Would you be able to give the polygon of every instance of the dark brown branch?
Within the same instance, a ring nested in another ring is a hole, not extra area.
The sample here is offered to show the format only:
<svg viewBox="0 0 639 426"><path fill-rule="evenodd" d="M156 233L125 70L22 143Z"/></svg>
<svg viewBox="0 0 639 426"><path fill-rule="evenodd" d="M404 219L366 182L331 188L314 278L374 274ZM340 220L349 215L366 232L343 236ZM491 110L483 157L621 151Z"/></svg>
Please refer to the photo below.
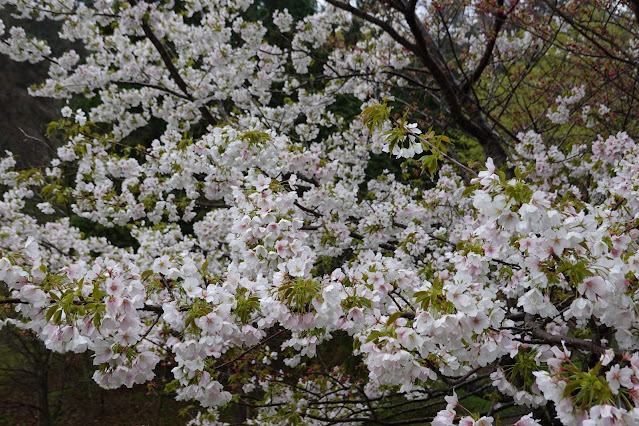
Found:
<svg viewBox="0 0 639 426"><path fill-rule="evenodd" d="M298 203L300 202L295 201L294 204L296 206L301 210L317 218L322 217L322 215L314 210L311 209L300 204Z"/></svg>
<svg viewBox="0 0 639 426"><path fill-rule="evenodd" d="M467 79L462 88L462 91L468 91L479 79L490 62L498 36L506 21L506 15L501 8L503 5L503 0L499 0L497 4L500 8L495 14L495 19L490 38L487 44L478 64L469 79ZM512 11L518 2L514 2L510 10Z"/></svg>
<svg viewBox="0 0 639 426"><path fill-rule="evenodd" d="M379 27L391 36L397 42L410 51L415 52L416 50L416 46L400 34L387 22L381 20L347 3L335 0L326 0L327 2L340 9L347 11L360 18Z"/></svg>
<svg viewBox="0 0 639 426"><path fill-rule="evenodd" d="M396 31L389 22L384 21L346 2L335 0L326 0L331 4L379 27L405 48L417 56L419 60L430 73L442 92L442 97L450 111L452 121L456 122L459 127L479 141L487 157L492 157L496 165L500 167L505 164L508 157L500 137L488 124L481 109L469 95L462 90L462 86L456 79L447 65L446 60L441 50L416 13L416 1L395 3L395 9L403 13L414 40L414 44Z"/></svg>
<svg viewBox="0 0 639 426"><path fill-rule="evenodd" d="M461 85L452 74L438 45L419 18L414 7L409 7L404 14L407 22L416 41L417 49L414 53L418 56L423 65L429 70L435 80L442 90L442 96L448 107L454 121L466 132L476 138L482 147L487 157L492 157L498 167L505 164L508 156L502 145L503 141L491 128L488 124L481 108L469 94L464 92Z"/></svg>
<svg viewBox="0 0 639 426"><path fill-rule="evenodd" d="M381 248L390 251L395 251L396 249L396 245L389 243L380 243L379 246ZM349 236L358 240L363 241L365 237L358 233L353 231L354 232L350 232Z"/></svg>
<svg viewBox="0 0 639 426"><path fill-rule="evenodd" d="M179 72L173 63L171 58L168 52L152 30L148 22L143 21L141 25L144 33L154 46L161 58L173 80L184 94L186 99L194 102L195 100L189 91L188 85L180 75ZM217 121L205 105L198 108L204 119L211 125L216 125Z"/></svg>
<svg viewBox="0 0 639 426"><path fill-rule="evenodd" d="M19 131L23 134L25 138L32 140L34 140L41 143L54 153L58 152L45 140L28 134L21 128L22 127L16 126Z"/></svg>
<svg viewBox="0 0 639 426"><path fill-rule="evenodd" d="M111 83L122 85L130 85L151 88L165 92L177 97L187 100L192 101L193 99L186 95L167 88L159 85L149 83L130 81L111 80Z"/></svg>
<svg viewBox="0 0 639 426"><path fill-rule="evenodd" d="M158 312L156 317L153 323L152 323L144 334L139 340L139 342L140 342L147 338L150 333L155 326L157 325L161 318L161 314L162 313Z"/></svg>
<svg viewBox="0 0 639 426"><path fill-rule="evenodd" d="M223 202L219 202L211 201L206 199L200 198L196 203L199 207L217 208L223 209L227 208L231 207L227 204Z"/></svg>
<svg viewBox="0 0 639 426"><path fill-rule="evenodd" d="M0 299L0 305L5 304L27 304L28 302L20 300L21 299L15 298L7 298L5 299Z"/></svg>
<svg viewBox="0 0 639 426"><path fill-rule="evenodd" d="M213 369L217 370L221 369L228 365L232 364L244 356L258 347L262 346L271 340L288 330L284 329L266 338L260 342L247 349L232 359L216 367Z"/></svg>
<svg viewBox="0 0 639 426"><path fill-rule="evenodd" d="M579 32L583 37L589 41L603 53L606 57L623 62L635 68L636 65L634 61L624 58L619 57L615 55L594 38L604 38L595 31L594 31L575 21L572 17L548 0L543 0L546 5L555 13L561 17L565 21ZM613 48L620 50L622 49L620 47L613 44ZM602 39L606 42L612 44L612 40Z"/></svg>
<svg viewBox="0 0 639 426"><path fill-rule="evenodd" d="M142 311L154 312L160 314L164 311L161 306L149 305L145 305L137 310ZM5 304L28 304L29 302L22 300L18 298L7 298L3 299L0 299L0 305ZM102 303L102 301L82 300L78 300L73 302L74 305L86 305L94 303Z"/></svg>
<svg viewBox="0 0 639 426"><path fill-rule="evenodd" d="M526 314L524 318L524 324L530 328L533 337L547 343L557 344L558 345L565 344L565 346L583 350L602 355L608 350L612 349L616 357L622 357L625 352L619 349L607 348L599 345L592 341L565 336L555 335L549 333L542 329L540 325L535 321L532 315Z"/></svg>
<svg viewBox="0 0 639 426"><path fill-rule="evenodd" d="M151 305L146 305L146 304L142 307L137 309L138 311L142 311L153 312L159 314L163 313L163 309L161 306ZM102 299L98 301L90 300L77 300L72 302L75 305L85 305L97 303L103 303ZM187 309L181 309L183 311Z"/></svg>

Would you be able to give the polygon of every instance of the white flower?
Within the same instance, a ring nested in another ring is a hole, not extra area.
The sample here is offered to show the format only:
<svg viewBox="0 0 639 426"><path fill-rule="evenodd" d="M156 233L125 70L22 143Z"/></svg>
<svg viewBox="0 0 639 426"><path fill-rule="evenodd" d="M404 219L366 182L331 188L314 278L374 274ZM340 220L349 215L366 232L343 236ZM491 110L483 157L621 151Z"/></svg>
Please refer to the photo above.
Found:
<svg viewBox="0 0 639 426"><path fill-rule="evenodd" d="M266 176L262 174L259 174L255 183L256 191L261 192L268 188L271 182L271 178Z"/></svg>
<svg viewBox="0 0 639 426"><path fill-rule="evenodd" d="M283 11L275 11L273 14L273 22L283 34L291 30L291 26L293 19L291 15L288 11L288 9L284 9Z"/></svg>
<svg viewBox="0 0 639 426"><path fill-rule="evenodd" d="M85 125L87 120L86 117L85 112L80 109L79 108L76 112L75 118L75 122L81 126L83 126Z"/></svg>
<svg viewBox="0 0 639 426"><path fill-rule="evenodd" d="M601 361L603 366L607 366L614 358L614 351L613 349L609 349L605 351L605 352L600 358Z"/></svg>
<svg viewBox="0 0 639 426"><path fill-rule="evenodd" d="M514 426L541 426L541 424L536 420L532 417L532 413L522 417L519 421L514 424Z"/></svg>
<svg viewBox="0 0 639 426"><path fill-rule="evenodd" d="M37 204L37 208L45 214L53 214L55 211L51 205L51 204L47 202L42 202L44 203L39 203Z"/></svg>
<svg viewBox="0 0 639 426"><path fill-rule="evenodd" d="M299 277L303 276L305 272L306 264L304 260L300 258L293 258L287 262L287 268L289 275Z"/></svg>
<svg viewBox="0 0 639 426"><path fill-rule="evenodd" d="M40 254L39 246L38 244L32 236L29 236L25 244L25 251L28 256L34 259L35 259L39 258Z"/></svg>
<svg viewBox="0 0 639 426"><path fill-rule="evenodd" d="M556 315L559 313L554 305L550 301L548 296L543 294L535 287L526 292L518 301L517 306L523 307L524 312L531 314L538 314L544 317L551 317Z"/></svg>
<svg viewBox="0 0 639 426"><path fill-rule="evenodd" d="M479 172L477 177L471 180L471 183L479 183L483 186L487 186L495 180L499 181L499 177L495 174L496 170L493 159L489 157L486 162L486 170Z"/></svg>
<svg viewBox="0 0 639 426"><path fill-rule="evenodd" d="M625 367L621 368L618 364L610 368L610 369L606 374L606 379L613 393L617 394L621 386L628 388L633 388L633 385L631 379L633 375L632 369Z"/></svg>

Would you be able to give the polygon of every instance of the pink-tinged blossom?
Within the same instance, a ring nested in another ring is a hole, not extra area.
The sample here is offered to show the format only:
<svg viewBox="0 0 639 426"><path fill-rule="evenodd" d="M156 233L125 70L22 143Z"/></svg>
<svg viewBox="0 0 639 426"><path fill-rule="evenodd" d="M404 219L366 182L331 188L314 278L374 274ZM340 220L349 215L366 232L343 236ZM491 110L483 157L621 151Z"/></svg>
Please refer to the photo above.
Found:
<svg viewBox="0 0 639 426"><path fill-rule="evenodd" d="M299 258L293 258L287 262L287 270L289 274L295 277L302 277L305 273L306 263L303 259Z"/></svg>
<svg viewBox="0 0 639 426"><path fill-rule="evenodd" d="M634 375L633 370L627 367L622 368L617 364L612 366L606 374L606 379L610 388L614 394L618 394L620 387L632 389L634 386L631 379Z"/></svg>
<svg viewBox="0 0 639 426"><path fill-rule="evenodd" d="M515 426L541 426L541 423L534 419L532 413L525 416L524 416L518 421L513 425Z"/></svg>
<svg viewBox="0 0 639 426"><path fill-rule="evenodd" d="M611 288L604 279L598 276L590 277L583 280L579 285L577 290L591 300L595 300L600 297L604 295Z"/></svg>
<svg viewBox="0 0 639 426"><path fill-rule="evenodd" d="M447 143L416 123L412 111L401 121L398 144L391 150L388 131L398 127L398 99L385 101L395 108L388 120L370 132L361 119L351 120L333 111L337 101L354 98L366 109L399 90L417 62L410 49L376 25L353 26L353 15L330 5L302 18L277 10L271 20L287 41L274 43L268 24L243 15L252 1L186 2L179 12L172 3L68 2L4 0L16 17L61 20L60 37L88 45L85 58L72 50L58 53L17 25L7 29L0 20L0 52L16 60L51 63L47 80L31 91L37 95L68 99L81 94L97 100L89 110L63 108L59 125L67 134L55 157L40 170L21 171L11 153L0 158L0 279L4 284L3 305L15 307L0 324L31 331L52 351L94 351L95 379L104 388L131 386L151 380L159 362L170 365L178 398L209 407L226 405L232 400L226 376L242 365L232 389L264 398L250 423L282 424L281 409L303 417L316 409L329 419L348 421L346 411L368 413L362 394L374 405L435 395L441 382L476 380L476 374L490 374L488 385L517 406L552 405L563 424L639 424L637 305L639 189L639 150L629 134L613 129L626 98L611 85L544 85L536 117L506 118L522 131L514 137L505 161L489 158L468 185L473 166L430 144ZM615 394L630 397L623 407L599 402L583 409L565 394L567 365L583 368L593 343L605 349L613 345L629 354L617 365L610 349L602 356L599 376ZM491 30L483 19L485 3L465 2L458 20L428 29L447 34L465 69L478 69ZM500 61L489 60L483 77L506 72L532 52L554 54L535 27L525 31L502 30L493 42ZM129 229L136 246L123 249L105 239L82 234L69 218L48 215L66 210L92 223ZM353 378L342 368L313 371L318 353L352 338L358 371ZM432 421L436 425L485 425L494 420L465 412L454 393ZM371 153L389 152L394 157L413 158L398 177L388 170L370 176ZM534 383L525 389L499 362L531 354ZM120 147L133 132L158 121L163 131L129 156ZM403 15L382 2L369 13L406 35ZM554 24L577 62L583 42L560 18ZM533 25L536 8L532 2L516 2L505 17ZM419 183L419 161L439 157L432 178ZM149 30L170 50L173 73L148 37ZM302 287L303 309L283 297L283 288ZM622 23L634 21L630 8L601 9ZM419 19L436 15L437 2L422 2ZM626 35L625 58L637 51L632 34ZM601 328L611 331L594 343L585 338ZM529 414L515 424L521 426L539 425ZM517 172L502 179L501 166ZM296 383L289 374L292 367L302 377ZM360 32L347 40L339 35L354 30ZM428 86L430 74L415 73ZM502 135L510 130L489 122ZM559 342L571 338L571 352ZM481 117L463 116L483 126Z"/></svg>
<svg viewBox="0 0 639 426"><path fill-rule="evenodd" d="M478 183L483 186L487 186L494 181L498 179L495 173L496 169L492 158L488 158L486 162L486 170L480 171L475 179L472 180L471 183Z"/></svg>

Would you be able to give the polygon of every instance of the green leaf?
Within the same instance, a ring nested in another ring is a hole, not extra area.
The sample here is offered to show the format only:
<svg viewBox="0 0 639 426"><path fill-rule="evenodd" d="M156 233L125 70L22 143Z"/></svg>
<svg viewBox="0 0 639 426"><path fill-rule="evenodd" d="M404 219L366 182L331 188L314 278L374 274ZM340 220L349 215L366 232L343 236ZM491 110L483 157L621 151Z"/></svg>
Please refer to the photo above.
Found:
<svg viewBox="0 0 639 426"><path fill-rule="evenodd" d="M100 292L98 284L94 284L94 287L92 295L93 299L97 301L98 300L100 300Z"/></svg>
<svg viewBox="0 0 639 426"><path fill-rule="evenodd" d="M151 270L147 270L143 272L142 271L141 277L142 281L146 281L154 272Z"/></svg>
<svg viewBox="0 0 639 426"><path fill-rule="evenodd" d="M375 331L371 332L366 341L366 342L370 342L375 340L381 336L382 334L382 333L378 331Z"/></svg>
<svg viewBox="0 0 639 426"><path fill-rule="evenodd" d="M358 339L353 339L353 350L359 350L361 346L361 341Z"/></svg>
<svg viewBox="0 0 639 426"><path fill-rule="evenodd" d="M435 155L431 154L432 155L424 156L422 159L422 170L426 170L427 169L431 177L432 178L437 170L438 165L437 158Z"/></svg>
<svg viewBox="0 0 639 426"><path fill-rule="evenodd" d="M249 147L263 146L267 142L271 140L271 136L267 133L262 131L256 130L252 130L243 133L239 136L242 141L248 142Z"/></svg>
<svg viewBox="0 0 639 426"><path fill-rule="evenodd" d="M402 314L403 313L398 311L398 312L393 313L388 319L386 323L387 326L389 326L395 322L395 321L401 317Z"/></svg>
<svg viewBox="0 0 639 426"><path fill-rule="evenodd" d="M62 309L58 309L53 316L53 320L55 324L60 324L63 311Z"/></svg>
<svg viewBox="0 0 639 426"><path fill-rule="evenodd" d="M471 186L466 187L462 193L461 197L464 198L471 194L473 192L477 189L477 185L473 185Z"/></svg>
<svg viewBox="0 0 639 426"><path fill-rule="evenodd" d="M366 299L367 298L360 297L358 300L361 305L366 307L370 309L372 308L372 304L370 300Z"/></svg>
<svg viewBox="0 0 639 426"><path fill-rule="evenodd" d="M55 305L49 308L48 308L45 314L45 319L48 323L49 322L58 309L58 307L59 306Z"/></svg>
<svg viewBox="0 0 639 426"><path fill-rule="evenodd" d="M99 333L101 324L102 316L101 312L98 310L97 310L93 318L93 322L96 329Z"/></svg>
<svg viewBox="0 0 639 426"><path fill-rule="evenodd" d="M368 107L364 109L360 115L365 126L372 132L378 127L382 127L384 122L388 120L392 107L388 107L387 103L383 102L382 104L373 105Z"/></svg>

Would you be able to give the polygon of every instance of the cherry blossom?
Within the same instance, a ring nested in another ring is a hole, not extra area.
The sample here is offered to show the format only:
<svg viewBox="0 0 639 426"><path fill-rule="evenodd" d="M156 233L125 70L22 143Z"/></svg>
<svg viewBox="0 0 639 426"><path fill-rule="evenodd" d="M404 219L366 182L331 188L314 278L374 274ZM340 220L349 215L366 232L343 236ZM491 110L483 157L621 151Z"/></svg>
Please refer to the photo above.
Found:
<svg viewBox="0 0 639 426"><path fill-rule="evenodd" d="M530 121L519 112L509 117L511 129L486 124L499 118L475 109L497 77L530 55L567 54L544 59L544 67L577 54L571 47L587 41L574 33L562 5L546 23L532 22L536 5L520 2L498 7L481 1L458 5L464 12L452 24L430 19L446 9L437 2L422 2L412 15L398 1L362 8L331 0L311 15L296 18L285 9L268 17L273 26L246 18L251 1L162 3L97 1L93 3L7 0L17 18L61 20L60 37L83 45L87 52L55 52L19 27L0 24L0 51L15 60L50 63L48 80L31 89L32 94L72 100L80 94L93 100L85 110L63 106L60 120L49 127L65 136L55 158L41 170L19 170L11 152L0 159L0 275L3 304L11 308L0 324L33 331L52 351L90 352L96 368L93 379L106 389L152 381L158 364L170 365L173 381L165 386L178 400L195 400L203 409L190 424L224 424L217 409L237 401L254 406L249 424L362 424L387 414L391 423L406 411L410 417L428 404L430 418L409 418L438 425L486 425L499 422L503 409L517 405L518 426L541 425L540 413L566 424L635 424L639 401L638 274L639 152L632 132L618 122L620 103L586 84L566 80L563 88L538 83L547 91ZM68 214L128 234L135 243L123 248L115 241L84 235ZM430 116L395 94L404 90L428 90L436 82L437 113ZM482 164L459 159L459 129L476 138L486 157ZM380 154L402 162L402 171L371 174L371 165ZM129 146L136 130L161 121L159 135L141 146ZM450 45L462 72L456 73L445 55L426 55L443 39ZM475 395L490 394L485 411L475 413L465 407ZM354 102L354 119L335 113L346 99ZM614 45L617 56L636 65L631 49ZM558 31L567 46L549 46L548 31ZM460 129L443 126L434 115L454 117ZM633 19L629 10L613 10L621 20ZM511 102L494 94L492 109ZM502 130L510 142L490 145ZM638 45L630 31L621 43ZM462 100L452 102L450 89ZM492 16L497 27L485 26Z"/></svg>

